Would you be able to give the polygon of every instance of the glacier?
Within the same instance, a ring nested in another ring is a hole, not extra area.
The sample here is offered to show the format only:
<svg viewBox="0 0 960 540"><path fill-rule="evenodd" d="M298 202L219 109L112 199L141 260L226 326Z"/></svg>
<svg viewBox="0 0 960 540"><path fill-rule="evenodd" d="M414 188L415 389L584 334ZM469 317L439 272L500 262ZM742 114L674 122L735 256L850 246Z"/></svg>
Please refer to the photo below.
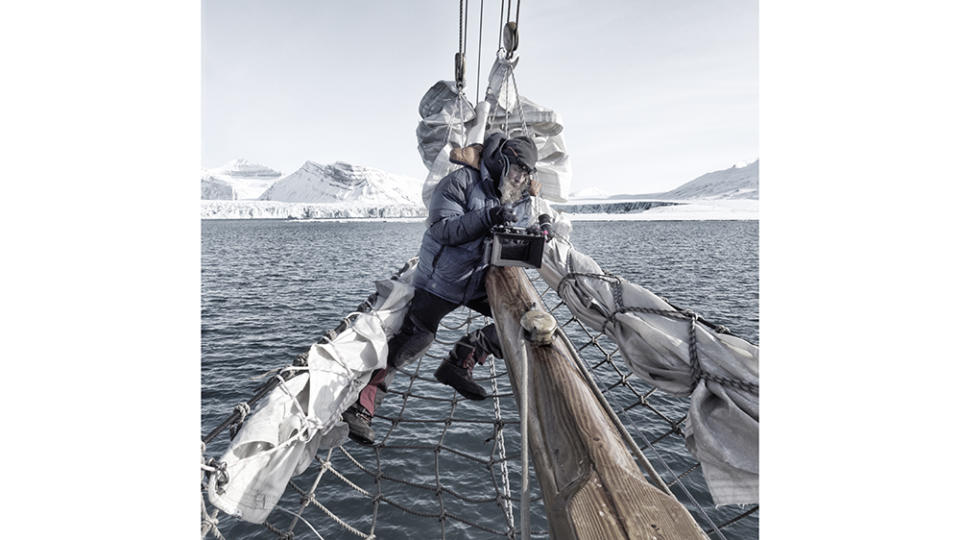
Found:
<svg viewBox="0 0 960 540"><path fill-rule="evenodd" d="M642 201L642 206L650 205L648 210L632 209L637 201L573 201L553 207L567 214L572 221L663 221L696 220L755 220L759 218L759 201L751 200ZM272 201L209 200L201 202L201 219L289 219L293 220L340 219L384 221L425 219L427 210L421 205L378 205L343 203L291 203ZM556 208L559 206L571 207L570 209Z"/></svg>
<svg viewBox="0 0 960 540"><path fill-rule="evenodd" d="M349 203L295 203L272 201L207 200L201 202L201 219L366 219L379 220L387 218L426 218L426 210L422 205L404 204L381 205L347 202Z"/></svg>
<svg viewBox="0 0 960 540"><path fill-rule="evenodd" d="M598 213L611 214L621 214L641 212L662 206L670 206L680 204L680 202L633 200L615 201L591 199L578 200L572 199L565 203L556 203L551 206L556 210L574 214L594 214Z"/></svg>

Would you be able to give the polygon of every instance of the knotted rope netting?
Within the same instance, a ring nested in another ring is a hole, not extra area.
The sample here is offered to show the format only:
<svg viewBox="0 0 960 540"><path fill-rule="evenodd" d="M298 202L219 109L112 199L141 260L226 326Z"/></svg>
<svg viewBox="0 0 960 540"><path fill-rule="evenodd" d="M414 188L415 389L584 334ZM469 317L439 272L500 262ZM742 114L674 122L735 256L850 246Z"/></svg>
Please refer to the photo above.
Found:
<svg viewBox="0 0 960 540"><path fill-rule="evenodd" d="M417 362L399 370L373 422L377 437L373 447L364 447L351 442L318 454L308 471L290 481L287 491L263 526L249 524L202 505L202 533L218 538L261 537L255 530L280 538L388 538L408 536L412 530L429 538L520 538L520 494L521 474L518 406L501 360L490 357L484 365L475 367L475 380L489 390L487 401L467 401L450 388L435 381L432 374L460 336L491 321L463 307L444 319L433 346ZM713 507L698 463L686 450L681 429L689 399L666 394L637 379L618 356L617 344L572 316L560 298L532 270L527 273L592 376L601 395L626 428L634 446L640 449L675 498L685 505L709 538L757 538L759 507ZM543 501L531 469L531 538L549 537ZM206 464L205 473L216 474Z"/></svg>

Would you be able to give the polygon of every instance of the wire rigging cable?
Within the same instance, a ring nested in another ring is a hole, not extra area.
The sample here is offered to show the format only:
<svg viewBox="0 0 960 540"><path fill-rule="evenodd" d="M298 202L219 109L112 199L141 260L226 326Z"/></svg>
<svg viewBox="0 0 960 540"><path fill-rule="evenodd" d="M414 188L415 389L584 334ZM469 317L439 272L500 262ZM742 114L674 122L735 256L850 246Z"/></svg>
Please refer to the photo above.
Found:
<svg viewBox="0 0 960 540"><path fill-rule="evenodd" d="M504 9L504 0L501 0L500 13L500 19L498 29L498 52L503 51L502 36L503 21Z"/></svg>
<svg viewBox="0 0 960 540"><path fill-rule="evenodd" d="M479 103L480 77L482 44L483 26L483 11L484 1L481 0L480 5L478 40L477 69L475 104Z"/></svg>

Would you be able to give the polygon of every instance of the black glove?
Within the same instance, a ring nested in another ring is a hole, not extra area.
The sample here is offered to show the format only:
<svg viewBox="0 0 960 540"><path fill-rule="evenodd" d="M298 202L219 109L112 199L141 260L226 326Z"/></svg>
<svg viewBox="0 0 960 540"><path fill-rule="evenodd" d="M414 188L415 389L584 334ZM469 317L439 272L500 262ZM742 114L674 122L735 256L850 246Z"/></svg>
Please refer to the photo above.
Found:
<svg viewBox="0 0 960 540"><path fill-rule="evenodd" d="M488 216L493 225L501 225L507 222L514 222L517 220L517 216L512 208L501 205L501 206L492 207L489 211Z"/></svg>

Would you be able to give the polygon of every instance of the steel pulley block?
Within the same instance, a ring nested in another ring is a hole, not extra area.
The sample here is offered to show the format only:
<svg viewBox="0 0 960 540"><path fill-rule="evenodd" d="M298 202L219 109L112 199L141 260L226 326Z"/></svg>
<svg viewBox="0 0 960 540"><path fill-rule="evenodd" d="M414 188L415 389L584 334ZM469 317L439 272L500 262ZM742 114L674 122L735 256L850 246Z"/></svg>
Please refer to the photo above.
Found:
<svg viewBox="0 0 960 540"><path fill-rule="evenodd" d="M503 35L503 42L508 58L511 57L513 52L517 49L519 42L517 23L512 21L504 24Z"/></svg>

